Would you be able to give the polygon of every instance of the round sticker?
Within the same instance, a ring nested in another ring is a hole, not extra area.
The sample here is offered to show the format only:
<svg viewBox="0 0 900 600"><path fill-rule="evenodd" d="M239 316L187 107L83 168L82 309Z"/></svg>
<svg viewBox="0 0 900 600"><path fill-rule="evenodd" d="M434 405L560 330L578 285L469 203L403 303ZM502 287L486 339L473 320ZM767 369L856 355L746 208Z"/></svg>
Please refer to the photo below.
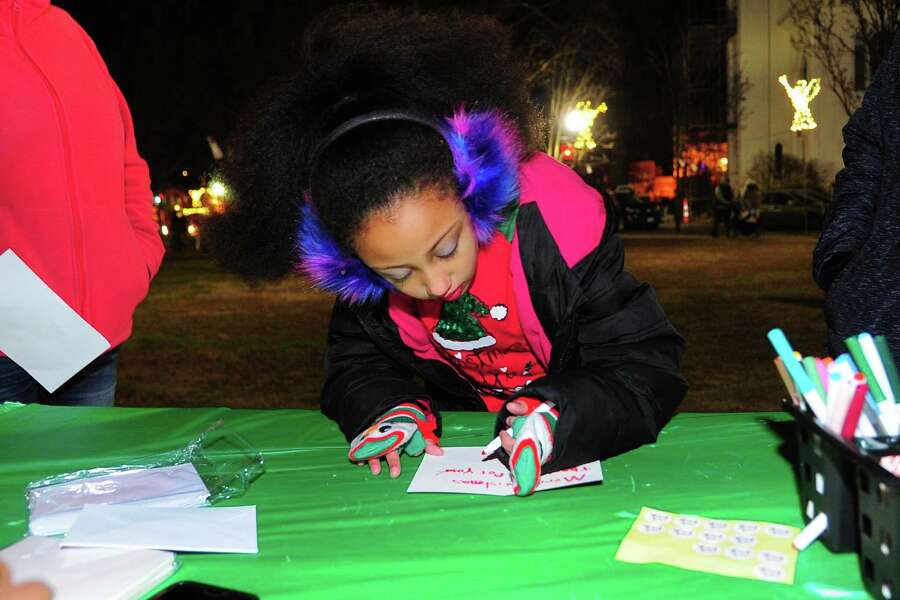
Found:
<svg viewBox="0 0 900 600"><path fill-rule="evenodd" d="M718 520L708 520L705 524L706 528L712 530L716 530L720 531L728 528L728 523L724 521Z"/></svg>
<svg viewBox="0 0 900 600"><path fill-rule="evenodd" d="M769 563L780 564L784 564L787 560L787 556L780 552L769 550L764 550L759 553L760 559L764 561Z"/></svg>
<svg viewBox="0 0 900 600"><path fill-rule="evenodd" d="M699 518L690 516L682 516L678 517L676 521L680 526L688 528L693 528L698 526L700 522Z"/></svg>
<svg viewBox="0 0 900 600"><path fill-rule="evenodd" d="M671 516L666 514L650 512L645 515L645 519L652 522L662 523L671 521Z"/></svg>
<svg viewBox="0 0 900 600"><path fill-rule="evenodd" d="M658 534L663 531L663 527L660 525L649 523L643 523L638 525L638 529L642 532L648 534Z"/></svg>
<svg viewBox="0 0 900 600"><path fill-rule="evenodd" d="M756 523L746 522L740 522L735 525L736 529L740 532L745 533L753 533L757 531L759 527Z"/></svg>
<svg viewBox="0 0 900 600"><path fill-rule="evenodd" d="M701 539L707 542L713 542L715 543L724 541L726 538L726 534L716 531L707 531L700 534Z"/></svg>
<svg viewBox="0 0 900 600"><path fill-rule="evenodd" d="M791 534L791 530L787 527L775 525L770 525L765 527L764 531L768 534L772 536L782 538L788 538Z"/></svg>
<svg viewBox="0 0 900 600"><path fill-rule="evenodd" d="M753 571L756 576L762 579L772 581L780 581L784 579L786 575L785 571L779 567L761 564L756 566L755 566Z"/></svg>
<svg viewBox="0 0 900 600"><path fill-rule="evenodd" d="M747 548L739 546L733 546L726 549L725 554L730 558L738 560L747 560L753 557L753 551Z"/></svg>
<svg viewBox="0 0 900 600"><path fill-rule="evenodd" d="M752 535L736 535L731 538L733 543L740 545L755 545L757 542L757 538Z"/></svg>
<svg viewBox="0 0 900 600"><path fill-rule="evenodd" d="M672 535L679 538L689 538L694 536L694 532L689 529L678 528L674 528L670 531Z"/></svg>
<svg viewBox="0 0 900 600"><path fill-rule="evenodd" d="M693 546L694 551L701 554L708 555L712 555L720 553L720 548L718 545L705 543L698 543Z"/></svg>

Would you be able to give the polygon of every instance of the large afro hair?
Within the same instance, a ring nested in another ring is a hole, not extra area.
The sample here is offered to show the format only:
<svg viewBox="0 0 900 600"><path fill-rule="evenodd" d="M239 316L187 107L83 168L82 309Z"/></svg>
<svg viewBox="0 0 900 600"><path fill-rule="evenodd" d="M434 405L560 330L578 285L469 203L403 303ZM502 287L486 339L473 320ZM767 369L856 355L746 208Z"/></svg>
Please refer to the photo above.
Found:
<svg viewBox="0 0 900 600"><path fill-rule="evenodd" d="M234 200L227 213L212 222L212 248L220 265L252 281L281 278L297 269L299 257L297 242L304 202L309 201L321 221L343 252L352 254L354 238L363 219L372 211L386 208L396 196L428 186L458 186L452 156L445 140L430 128L408 121L380 121L351 130L318 154L321 143L341 122L375 110L404 110L437 120L451 116L458 110L499 112L518 132L524 158L540 146L544 128L529 97L524 66L506 28L491 18L458 13L411 14L364 6L330 10L307 29L296 72L276 84L252 104L234 133L223 174Z"/></svg>

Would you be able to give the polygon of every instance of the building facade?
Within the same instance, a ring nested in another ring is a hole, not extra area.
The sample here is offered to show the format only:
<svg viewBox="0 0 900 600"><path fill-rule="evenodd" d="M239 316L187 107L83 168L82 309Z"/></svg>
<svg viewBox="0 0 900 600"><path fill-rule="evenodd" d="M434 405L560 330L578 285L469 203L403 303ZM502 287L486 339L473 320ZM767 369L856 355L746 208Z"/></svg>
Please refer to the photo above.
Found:
<svg viewBox="0 0 900 600"><path fill-rule="evenodd" d="M729 108L733 111L729 139L728 173L733 185L738 189L745 184L754 161L761 157L774 162L776 153L791 155L804 161L815 160L822 166L825 173L826 185L830 186L836 173L842 166L841 154L843 147L841 131L849 117L835 93L824 68L813 57L802 55L794 46L791 36L796 34L789 12L789 0L728 0L736 17L737 27L728 44L729 88ZM786 75L791 86L799 80L821 78L821 90L809 105L816 128L797 132L791 131L795 110L784 87L779 81L780 75ZM841 57L848 74L860 79L858 59L852 51ZM837 21L843 36L851 37L852 21L849 14ZM747 83L742 86L734 82L742 79ZM743 95L743 102L738 103L737 95ZM858 88L864 88L866 82L859 82Z"/></svg>

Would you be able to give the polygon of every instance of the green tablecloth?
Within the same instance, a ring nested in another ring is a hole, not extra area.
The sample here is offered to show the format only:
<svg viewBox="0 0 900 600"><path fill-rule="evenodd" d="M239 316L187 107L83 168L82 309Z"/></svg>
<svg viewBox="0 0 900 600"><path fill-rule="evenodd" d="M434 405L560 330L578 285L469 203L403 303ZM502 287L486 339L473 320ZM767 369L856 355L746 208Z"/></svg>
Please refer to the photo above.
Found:
<svg viewBox="0 0 900 600"><path fill-rule="evenodd" d="M216 418L223 418L265 454L267 471L244 496L224 504L258 506L259 555L180 555L181 567L170 581L192 579L254 592L264 599L311 598L557 598L756 598L865 598L855 554L832 555L820 543L801 554L796 583L791 586L731 578L661 566L615 562L615 551L642 506L727 519L763 520L802 526L791 466L782 454L789 417L781 414L679 414L662 433L658 443L604 462L604 484L541 493L529 498L405 493L418 461L406 460L399 480L373 476L346 461L346 444L335 425L315 411L281 410L72 408L0 405L0 547L15 542L27 532L23 490L29 480L81 468L119 464L138 457L182 447ZM484 413L451 413L444 415L444 445L479 446L487 441L494 416Z"/></svg>

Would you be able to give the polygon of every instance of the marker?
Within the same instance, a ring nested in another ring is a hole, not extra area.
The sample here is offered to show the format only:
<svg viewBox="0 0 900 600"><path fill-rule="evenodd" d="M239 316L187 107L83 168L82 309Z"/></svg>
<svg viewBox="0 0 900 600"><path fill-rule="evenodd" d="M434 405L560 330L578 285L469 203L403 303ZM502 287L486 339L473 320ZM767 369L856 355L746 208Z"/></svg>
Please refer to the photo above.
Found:
<svg viewBox="0 0 900 600"><path fill-rule="evenodd" d="M886 338L882 335L877 335L874 339L877 348L888 377L889 385L892 391L895 402L900 402L900 376L898 373L897 368L892 356L892 353L887 343Z"/></svg>
<svg viewBox="0 0 900 600"><path fill-rule="evenodd" d="M886 398L880 387L870 364L860 342L857 338L851 336L844 341L857 367L866 377L867 383L872 394L876 402L881 402Z"/></svg>
<svg viewBox="0 0 900 600"><path fill-rule="evenodd" d="M848 408L850 399L852 398L854 377L858 371L852 359L848 353L843 353L839 355L830 368L840 373L842 378L847 386L849 387ZM861 437L874 437L879 435L867 416L864 414L860 419L858 427ZM843 423L837 423L836 431L839 433L842 427Z"/></svg>
<svg viewBox="0 0 900 600"><path fill-rule="evenodd" d="M816 367L816 359L813 357L806 357L802 359L803 367L819 395L824 399L826 398L824 382L820 380L818 371Z"/></svg>
<svg viewBox="0 0 900 600"><path fill-rule="evenodd" d="M798 389L817 418L824 423L827 418L827 410L821 397L812 382L795 356L791 347L782 330L777 327L768 332L767 336L793 379Z"/></svg>
<svg viewBox="0 0 900 600"><path fill-rule="evenodd" d="M846 416L841 429L841 435L845 440L852 441L854 437L865 403L865 396L868 391L865 376L861 373L857 373L854 378L854 382L856 385Z"/></svg>
<svg viewBox="0 0 900 600"><path fill-rule="evenodd" d="M795 538L792 543L792 546L799 551L806 549L809 545L821 536L826 530L828 526L828 521L827 514L822 512L809 522L805 528Z"/></svg>
<svg viewBox="0 0 900 600"><path fill-rule="evenodd" d="M873 337L868 333L862 333L857 337L867 362L871 369L885 400L890 400L893 404L894 400L894 396L889 383L886 371L878 351Z"/></svg>
<svg viewBox="0 0 900 600"><path fill-rule="evenodd" d="M850 382L842 378L840 373L832 371L829 376L830 380L827 393L828 415L828 424L830 429L836 433L840 434L852 396L852 386Z"/></svg>
<svg viewBox="0 0 900 600"><path fill-rule="evenodd" d="M776 357L773 362L787 390L789 395L796 403L799 399L799 394L785 367L783 362L780 357Z"/></svg>
<svg viewBox="0 0 900 600"><path fill-rule="evenodd" d="M863 418L860 422L861 436L865 437L888 436L887 430L888 426L882 419L870 390L866 395L863 405ZM842 368L852 373L858 373L860 372L850 355L845 353L838 357L838 362L842 363ZM852 376L847 378L852 379Z"/></svg>
<svg viewBox="0 0 900 600"><path fill-rule="evenodd" d="M815 358L815 364L817 373L820 381L824 389L823 394L827 394L829 383L829 377L827 371L827 364L824 360L819 358Z"/></svg>
<svg viewBox="0 0 900 600"><path fill-rule="evenodd" d="M498 450L501 445L501 437L498 435L482 449L481 454L483 456L489 456ZM535 409L533 413L549 412L554 406L553 402L544 402ZM512 427L506 429L506 433L511 436L512 434Z"/></svg>

